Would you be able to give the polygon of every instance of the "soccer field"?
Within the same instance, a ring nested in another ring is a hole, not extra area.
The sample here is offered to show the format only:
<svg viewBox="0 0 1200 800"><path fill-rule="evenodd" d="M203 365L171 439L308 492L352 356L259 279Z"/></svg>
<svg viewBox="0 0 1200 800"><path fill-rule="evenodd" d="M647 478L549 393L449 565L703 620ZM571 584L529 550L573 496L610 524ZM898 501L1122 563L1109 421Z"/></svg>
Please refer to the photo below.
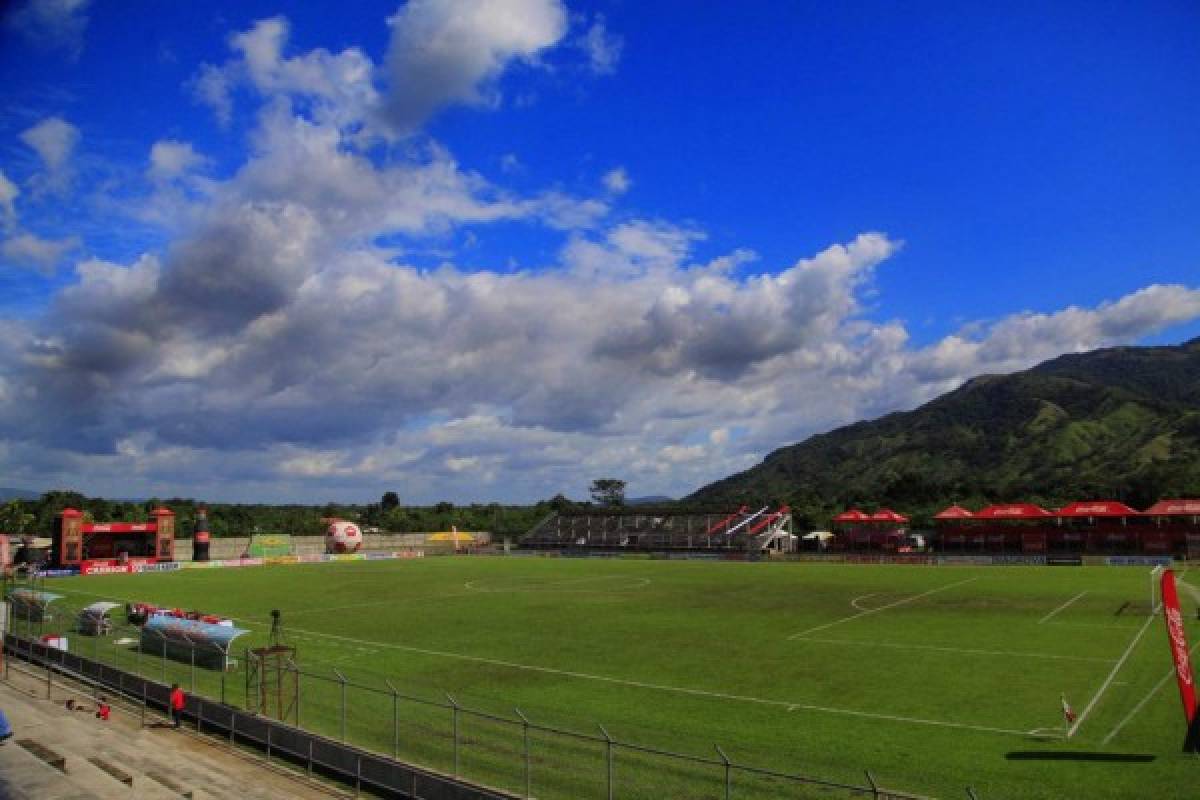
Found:
<svg viewBox="0 0 1200 800"><path fill-rule="evenodd" d="M68 595L67 610L98 599L149 602L231 615L255 633L238 644L264 643L271 608L281 609L287 635L305 669L380 687L389 679L402 693L444 701L448 691L461 706L512 717L516 707L534 721L598 735L597 723L621 741L713 758L717 744L737 763L862 784L866 769L885 787L942 797L965 797L969 785L983 798L1194 797L1200 761L1181 753L1182 716L1161 617L1150 617L1148 568L928 567L586 559L447 557L61 579L47 589ZM652 759L628 751L618 762L618 797L722 797L720 781L674 779ZM603 796L603 751L581 745L577 756L538 762L533 795L541 797ZM404 756L448 770L444 712L405 705L401 712ZM361 692L348 703L349 738L386 753L392 749L392 701ZM465 776L522 791L520 728L515 738L464 766ZM302 724L339 736L338 685L304 679ZM1064 741L1060 696L1065 694L1078 717L1073 737ZM131 654L107 644L102 650L131 668ZM241 674L231 678L231 701L242 702ZM96 643L78 635L73 641L85 656ZM463 738L494 741L480 726ZM198 688L215 694L213 675L205 675ZM1185 590L1185 614L1193 619L1195 603Z"/></svg>

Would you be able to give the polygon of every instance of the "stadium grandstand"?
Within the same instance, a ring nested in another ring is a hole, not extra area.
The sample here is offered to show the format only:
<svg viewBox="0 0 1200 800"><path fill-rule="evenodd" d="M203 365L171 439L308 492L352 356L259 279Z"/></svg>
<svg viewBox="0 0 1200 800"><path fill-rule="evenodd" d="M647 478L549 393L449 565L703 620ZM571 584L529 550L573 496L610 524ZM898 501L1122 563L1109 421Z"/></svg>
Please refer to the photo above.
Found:
<svg viewBox="0 0 1200 800"><path fill-rule="evenodd" d="M745 507L726 513L703 513L633 509L590 509L553 514L540 522L520 540L523 548L560 550L581 549L621 552L630 551L793 552L796 548L797 538L792 531L792 516L787 505L774 510L765 506L757 509Z"/></svg>

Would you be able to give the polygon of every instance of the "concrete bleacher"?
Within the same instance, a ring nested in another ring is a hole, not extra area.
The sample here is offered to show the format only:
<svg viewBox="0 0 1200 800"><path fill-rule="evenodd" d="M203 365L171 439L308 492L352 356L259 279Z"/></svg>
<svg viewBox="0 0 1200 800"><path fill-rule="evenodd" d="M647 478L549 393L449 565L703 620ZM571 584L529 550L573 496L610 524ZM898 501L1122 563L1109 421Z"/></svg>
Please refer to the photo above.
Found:
<svg viewBox="0 0 1200 800"><path fill-rule="evenodd" d="M46 680L13 668L0 684L0 702L16 734L0 748L0 800L73 800L77 798L178 798L242 800L246 798L327 798L345 794L338 790L265 765L208 739L183 730L174 730L161 717L148 717L144 728L140 714L128 713L114 703L112 719L105 723L90 713L70 712L64 706L70 697L93 708L93 700L78 689L55 683L48 700Z"/></svg>
<svg viewBox="0 0 1200 800"><path fill-rule="evenodd" d="M757 551L763 549L771 538L770 532L754 531L752 524L739 527L730 534L721 522L732 517L735 524L747 518L726 513L693 513L674 511L626 510L618 511L590 510L555 514L544 519L520 539L520 546L531 549L586 549L618 552L641 551L682 551L735 552Z"/></svg>

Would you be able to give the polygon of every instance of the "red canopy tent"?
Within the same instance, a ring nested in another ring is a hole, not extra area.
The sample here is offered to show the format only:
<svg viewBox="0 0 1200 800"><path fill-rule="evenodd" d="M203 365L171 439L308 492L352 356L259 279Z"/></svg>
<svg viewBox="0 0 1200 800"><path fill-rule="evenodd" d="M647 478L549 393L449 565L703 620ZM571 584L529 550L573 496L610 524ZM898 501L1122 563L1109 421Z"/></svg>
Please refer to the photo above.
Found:
<svg viewBox="0 0 1200 800"><path fill-rule="evenodd" d="M1046 523L1054 520L1054 514L1041 507L1031 503L992 504L976 513L971 518L973 522L985 523L979 530L971 534L972 541L980 544L987 543L1001 543L1005 549L1019 548L1022 552L1033 553L1046 552L1048 531L1042 526L1025 526L987 525L986 523L1037 522Z"/></svg>
<svg viewBox="0 0 1200 800"><path fill-rule="evenodd" d="M1068 504L1057 512L1057 516L1063 518L1124 518L1141 516L1141 513L1123 503L1116 501L1102 500L1104 501L1079 501Z"/></svg>
<svg viewBox="0 0 1200 800"><path fill-rule="evenodd" d="M974 515L974 519L995 520L1043 520L1055 517L1053 513L1032 503L1013 503L1009 504L997 504L986 507Z"/></svg>
<svg viewBox="0 0 1200 800"><path fill-rule="evenodd" d="M890 509L882 508L870 516L870 521L875 522L901 524L907 523L909 518Z"/></svg>
<svg viewBox="0 0 1200 800"><path fill-rule="evenodd" d="M1168 547L1176 552L1185 551L1190 559L1200 555L1200 500L1192 499L1169 499L1159 501L1142 513L1145 517L1154 517L1155 530L1168 542Z"/></svg>
<svg viewBox="0 0 1200 800"><path fill-rule="evenodd" d="M870 521L871 516L855 508L852 508L833 517L833 523L862 523Z"/></svg>
<svg viewBox="0 0 1200 800"><path fill-rule="evenodd" d="M936 520L956 520L971 519L975 516L972 511L955 504L937 513L933 518Z"/></svg>
<svg viewBox="0 0 1200 800"><path fill-rule="evenodd" d="M1200 500L1179 499L1161 500L1142 513L1148 516L1200 516Z"/></svg>

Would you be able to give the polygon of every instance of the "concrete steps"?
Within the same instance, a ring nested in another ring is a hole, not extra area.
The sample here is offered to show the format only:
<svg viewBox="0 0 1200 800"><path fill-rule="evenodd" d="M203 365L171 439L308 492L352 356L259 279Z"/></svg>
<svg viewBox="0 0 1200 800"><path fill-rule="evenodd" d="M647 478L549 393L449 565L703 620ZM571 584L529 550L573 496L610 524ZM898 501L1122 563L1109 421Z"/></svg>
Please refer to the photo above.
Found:
<svg viewBox="0 0 1200 800"><path fill-rule="evenodd" d="M0 749L0 781L0 799L72 800L76 798L172 800L188 797L198 800L268 800L279 797L328 798L332 793L263 768L263 763L229 751L214 741L171 728L160 716L148 715L146 728L140 727L140 716L124 713L116 706L111 721L100 721L93 714L67 711L64 704L69 696L91 708L94 703L64 686L54 686L52 699L46 699L46 683L33 676L18 675L13 669L8 683L0 683L0 702L11 722L16 736ZM67 758L65 775L14 744L15 740L29 738Z"/></svg>

